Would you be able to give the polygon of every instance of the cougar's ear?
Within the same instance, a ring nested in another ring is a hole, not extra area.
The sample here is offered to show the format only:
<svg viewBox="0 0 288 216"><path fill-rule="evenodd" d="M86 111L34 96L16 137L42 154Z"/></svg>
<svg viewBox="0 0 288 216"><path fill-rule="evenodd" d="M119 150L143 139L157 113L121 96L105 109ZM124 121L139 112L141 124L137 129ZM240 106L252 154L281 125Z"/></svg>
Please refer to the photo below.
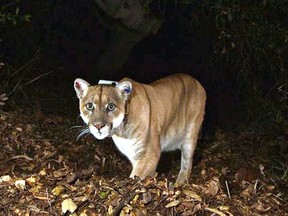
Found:
<svg viewBox="0 0 288 216"><path fill-rule="evenodd" d="M132 83L129 81L122 81L124 82L120 82L116 87L119 89L120 89L126 100L128 99L128 97L132 91Z"/></svg>
<svg viewBox="0 0 288 216"><path fill-rule="evenodd" d="M74 88L76 92L78 98L81 99L82 99L84 95L84 91L87 90L90 85L89 83L82 79L78 78L74 81Z"/></svg>

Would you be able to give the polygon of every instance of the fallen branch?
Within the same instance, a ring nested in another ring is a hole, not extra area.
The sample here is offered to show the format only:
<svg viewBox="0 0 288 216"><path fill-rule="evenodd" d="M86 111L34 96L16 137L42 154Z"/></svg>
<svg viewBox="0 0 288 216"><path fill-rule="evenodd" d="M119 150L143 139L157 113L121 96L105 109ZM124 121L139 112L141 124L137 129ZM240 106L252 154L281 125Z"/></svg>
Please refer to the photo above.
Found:
<svg viewBox="0 0 288 216"><path fill-rule="evenodd" d="M162 203L167 199L169 195L168 194L158 202L158 204L153 207L153 211L154 210Z"/></svg>
<svg viewBox="0 0 288 216"><path fill-rule="evenodd" d="M118 216L123 208L138 194L141 192L136 191L138 192L134 192L126 198L124 199L120 202L119 203L115 208L112 213L112 216Z"/></svg>

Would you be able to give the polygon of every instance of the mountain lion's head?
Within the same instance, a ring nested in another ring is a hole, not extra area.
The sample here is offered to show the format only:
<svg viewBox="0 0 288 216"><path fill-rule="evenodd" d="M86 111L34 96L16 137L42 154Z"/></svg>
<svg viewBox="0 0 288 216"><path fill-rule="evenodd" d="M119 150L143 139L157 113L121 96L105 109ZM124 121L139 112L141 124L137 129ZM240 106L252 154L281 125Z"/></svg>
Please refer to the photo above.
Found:
<svg viewBox="0 0 288 216"><path fill-rule="evenodd" d="M131 82L127 81L119 82L116 86L112 85L100 85L90 86L90 84L84 80L79 78L74 81L74 88L79 99L80 113L83 120L89 127L90 132L98 139L103 139L111 135L113 130L120 126L124 119L125 115L125 108L128 97L132 90L132 86Z"/></svg>

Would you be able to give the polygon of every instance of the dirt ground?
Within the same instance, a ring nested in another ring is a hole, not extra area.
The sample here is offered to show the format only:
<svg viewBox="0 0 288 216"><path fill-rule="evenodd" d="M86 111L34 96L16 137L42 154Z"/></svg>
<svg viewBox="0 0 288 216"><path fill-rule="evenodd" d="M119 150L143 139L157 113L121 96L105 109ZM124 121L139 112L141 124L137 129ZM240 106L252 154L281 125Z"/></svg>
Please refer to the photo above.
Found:
<svg viewBox="0 0 288 216"><path fill-rule="evenodd" d="M72 118L64 115L58 115L30 112L24 107L7 112L0 111L0 215L79 215L83 216L98 215L203 215L235 216L242 215L256 216L265 215L288 215L288 191L287 162L283 161L277 166L272 167L270 156L273 152L282 150L270 148L260 148L263 144L272 141L253 133L230 133L223 131L218 131L213 138L199 140L193 171L189 185L176 187L173 183L178 173L180 164L180 153L164 154L160 162L157 176L143 180L128 178L131 166L127 159L118 152L111 140L97 141L90 134L75 141L82 127L72 127L83 124L77 118L77 113ZM284 135L274 140L276 142L287 142Z"/></svg>

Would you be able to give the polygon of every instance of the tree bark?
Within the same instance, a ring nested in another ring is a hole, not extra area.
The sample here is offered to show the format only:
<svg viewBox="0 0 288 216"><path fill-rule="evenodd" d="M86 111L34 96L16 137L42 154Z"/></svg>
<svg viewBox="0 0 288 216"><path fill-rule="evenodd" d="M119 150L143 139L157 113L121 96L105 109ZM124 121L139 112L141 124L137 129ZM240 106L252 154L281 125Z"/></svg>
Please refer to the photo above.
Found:
<svg viewBox="0 0 288 216"><path fill-rule="evenodd" d="M99 13L98 16L101 20L104 27L109 28L112 32L108 42L96 65L96 73L108 74L117 72L127 60L130 53L134 46L144 38L150 34L156 34L162 23L162 20L153 15L151 11L144 7L148 1L132 0L95 0L98 6L104 13ZM106 18L102 16L108 16L109 19Z"/></svg>
<svg viewBox="0 0 288 216"><path fill-rule="evenodd" d="M96 72L108 74L119 71L119 70L127 60L130 53L135 45L148 35L147 34L139 33L120 25L118 25L113 28L110 40L108 42L103 52L98 60L96 64Z"/></svg>

